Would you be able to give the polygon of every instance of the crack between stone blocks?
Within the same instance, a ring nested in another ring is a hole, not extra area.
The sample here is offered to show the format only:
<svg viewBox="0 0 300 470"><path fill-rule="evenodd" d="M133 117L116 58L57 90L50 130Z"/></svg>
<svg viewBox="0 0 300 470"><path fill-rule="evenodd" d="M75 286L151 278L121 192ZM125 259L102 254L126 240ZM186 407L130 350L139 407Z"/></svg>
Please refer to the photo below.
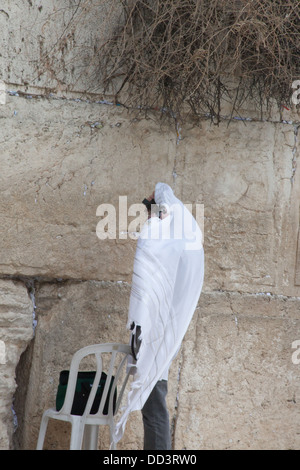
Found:
<svg viewBox="0 0 300 470"><path fill-rule="evenodd" d="M19 276L13 275L8 275L2 274L0 277L1 280L9 280L13 281L20 282L24 285L27 291L29 297L32 303L32 318L33 338L35 335L35 331L37 324L36 316L35 289L36 278L18 275Z"/></svg>
<svg viewBox="0 0 300 470"><path fill-rule="evenodd" d="M182 349L181 349L178 367L177 376L177 381L176 396L173 415L172 417L171 428L171 437L172 449L176 448L175 447L176 428L179 412L179 398L181 379L181 374L183 358L183 353Z"/></svg>
<svg viewBox="0 0 300 470"><path fill-rule="evenodd" d="M36 293L36 284L53 284L62 285L66 283L72 283L79 284L85 282L95 282L105 284L114 284L119 285L121 284L130 285L128 282L120 280L113 281L107 280L82 279L62 278L53 278L41 276L9 275L11 274L0 274L0 280L8 280L13 281L20 282L24 285L27 290L28 295L32 303L32 318L33 338L35 337L35 333L38 322L36 315L36 301L35 297Z"/></svg>
<svg viewBox="0 0 300 470"><path fill-rule="evenodd" d="M6 274L2 273L4 274L0 274L0 280L6 280L19 281L25 283L23 284L29 283L33 281L41 284L44 283L62 284L68 282L78 283L89 282L107 283L124 284L130 284L126 281L120 280L103 279L83 278L84 279L79 278L59 277L55 277L39 275L33 275L11 274Z"/></svg>
<svg viewBox="0 0 300 470"><path fill-rule="evenodd" d="M231 295L248 296L256 296L254 297L260 296L264 298L272 299L285 300L299 300L300 302L300 296L292 296L281 294L274 294L271 292L249 292L247 291L243 292L238 290L230 291L231 290L215 289L217 290L207 291L202 291L202 295L208 294L206 295L215 294L225 294L229 296Z"/></svg>
<svg viewBox="0 0 300 470"><path fill-rule="evenodd" d="M297 157L296 159L297 152L298 134L298 132L300 125L298 122L297 124L293 124L294 130L294 145L292 151L292 175L290 179L292 186L294 183L295 175L297 167Z"/></svg>
<svg viewBox="0 0 300 470"><path fill-rule="evenodd" d="M237 335L239 336L240 331L239 328L238 317L238 313L234 311L232 304L232 298L230 294L231 293L226 292L226 296L229 302L230 309L234 318L235 323L237 330Z"/></svg>
<svg viewBox="0 0 300 470"><path fill-rule="evenodd" d="M35 332L37 325L36 311L35 292L35 281L32 279L25 281L25 285L27 289L28 294L32 302L33 307L32 316L32 323L33 333L33 337L35 337Z"/></svg>
<svg viewBox="0 0 300 470"><path fill-rule="evenodd" d="M127 109L137 109L135 108L130 108L121 103L116 102L114 98L109 96L105 100L105 95L101 94L89 93L86 96L84 92L77 91L67 92L65 93L72 95L68 97L65 95L60 96L55 94L53 89L49 89L46 87L42 87L11 83L5 83L5 89L6 87L5 93L12 97L22 98L30 100L35 99L60 100L61 101L114 106L121 106ZM261 122L259 123L268 122L274 124L280 123L281 124L299 126L299 122L284 120L276 120L236 116L222 115L220 118L220 122L243 121L246 125L246 122ZM176 140L177 146L183 138L181 134L181 129L179 121L175 118L177 117L173 115L175 123ZM210 120L214 117L209 113L205 113L199 116L199 120ZM17 90L13 89L6 89L11 86L17 88ZM25 91L30 87L34 92ZM96 99L101 96L102 99ZM93 98L88 98L89 95Z"/></svg>
<svg viewBox="0 0 300 470"><path fill-rule="evenodd" d="M177 154L175 151L174 162L172 171L173 185L173 190L175 191L176 184L176 180L177 176L178 176L176 171L177 159Z"/></svg>

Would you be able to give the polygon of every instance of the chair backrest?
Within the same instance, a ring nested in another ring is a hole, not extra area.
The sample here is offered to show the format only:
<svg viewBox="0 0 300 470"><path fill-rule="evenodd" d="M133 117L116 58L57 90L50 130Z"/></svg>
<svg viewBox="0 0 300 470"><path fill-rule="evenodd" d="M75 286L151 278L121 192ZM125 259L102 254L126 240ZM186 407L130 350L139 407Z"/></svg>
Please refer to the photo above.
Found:
<svg viewBox="0 0 300 470"><path fill-rule="evenodd" d="M113 399L116 387L124 366L126 364L128 356L131 352L131 346L117 343L106 343L87 346L77 351L74 355L71 362L68 383L64 403L59 413L64 414L71 414L71 411L75 393L78 372L81 361L88 356L94 356L96 360L96 372L92 387L82 417L90 416L100 418L110 418L118 411L129 376L129 371L125 377L120 390L118 390L117 400L114 407ZM110 353L110 359L108 368L105 372L107 376L99 407L97 413L91 415L90 413L94 402L103 369L103 362L102 357L103 353ZM108 410L108 415L103 416L103 411L107 398L110 392ZM120 355L122 356L119 364L116 359ZM110 391L111 380L113 376L115 377Z"/></svg>

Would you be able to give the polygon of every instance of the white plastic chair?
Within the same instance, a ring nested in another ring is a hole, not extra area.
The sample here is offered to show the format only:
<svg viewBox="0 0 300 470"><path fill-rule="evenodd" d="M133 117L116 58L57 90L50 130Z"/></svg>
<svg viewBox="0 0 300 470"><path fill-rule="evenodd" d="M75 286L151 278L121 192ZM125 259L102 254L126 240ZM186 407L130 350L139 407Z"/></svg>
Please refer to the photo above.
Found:
<svg viewBox="0 0 300 470"><path fill-rule="evenodd" d="M47 429L49 418L70 422L72 427L70 445L70 450L81 450L79 449L93 450L97 450L99 425L108 425L110 430L111 449L117 448L112 441L112 435L114 427L114 416L118 410L123 396L130 372L127 371L120 390L117 388L117 399L114 412L113 409L113 400L115 389L118 383L124 365L131 351L130 346L116 343L109 343L86 346L75 353L71 361L69 377L65 399L62 408L58 411L54 408L48 409L43 413L36 450L42 450ZM96 359L97 368L92 388L84 411L82 416L72 415L71 410L73 402L79 365L84 357L94 355ZM96 414L90 414L103 369L102 353L111 353L111 357L109 367L107 372L107 377L99 408ZM111 381L113 374L115 378L110 394L108 410L108 414L104 416L103 411L107 398ZM123 355L120 365L116 364L116 360L118 354Z"/></svg>

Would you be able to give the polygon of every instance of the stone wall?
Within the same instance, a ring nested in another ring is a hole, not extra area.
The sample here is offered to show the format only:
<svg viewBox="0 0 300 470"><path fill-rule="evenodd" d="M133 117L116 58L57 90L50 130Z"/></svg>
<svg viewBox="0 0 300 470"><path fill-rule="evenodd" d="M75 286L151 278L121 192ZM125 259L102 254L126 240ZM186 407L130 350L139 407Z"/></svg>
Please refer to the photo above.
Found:
<svg viewBox="0 0 300 470"><path fill-rule="evenodd" d="M15 374L15 370L20 358L26 347L33 337L33 305L26 288L23 283L14 281L0 279L0 315L1 339L0 370L0 449L6 449L10 448L12 440L12 436L17 424L14 406L14 394L16 390Z"/></svg>
<svg viewBox="0 0 300 470"><path fill-rule="evenodd" d="M97 208L101 203L119 204L119 196L127 195L128 205L139 202L152 191L157 181L166 181L184 203L204 204L205 216L204 233L206 269L203 293L182 347L171 368L168 399L174 449L299 449L299 392L300 364L292 360L294 341L300 340L299 227L300 176L297 167L299 147L297 132L299 117L286 109L282 115L274 113L262 122L250 106L240 119L229 120L225 117L217 127L204 118L198 127L188 123L182 128L179 142L175 130L150 119L146 120L91 93L83 93L84 83L75 77L70 60L74 52L68 44L37 80L35 65L44 58L53 38L58 39L67 26L74 7L71 1L57 2L53 0L46 7L40 2L4 2L0 15L2 54L1 74L5 84L5 104L0 105L1 172L0 226L1 236L0 265L0 340L6 347L0 358L0 448L35 449L43 409L54 405L59 371L67 367L74 352L87 344L116 341L127 342L129 337L125 329L136 240L131 239L101 240L96 236ZM140 412L131 415L120 449L142 449L142 426ZM51 422L44 447L51 449L68 448L69 427ZM94 15L89 30L78 30L72 40L83 45L93 43L98 18ZM100 440L100 447L108 447L105 433Z"/></svg>

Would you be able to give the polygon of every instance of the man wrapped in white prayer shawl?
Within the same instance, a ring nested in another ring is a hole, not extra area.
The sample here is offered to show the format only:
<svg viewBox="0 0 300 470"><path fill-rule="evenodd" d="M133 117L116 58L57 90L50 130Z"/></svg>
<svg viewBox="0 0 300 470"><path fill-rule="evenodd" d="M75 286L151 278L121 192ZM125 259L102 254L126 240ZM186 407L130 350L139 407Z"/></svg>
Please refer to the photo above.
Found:
<svg viewBox="0 0 300 470"><path fill-rule="evenodd" d="M202 288L204 273L204 253L202 243L202 233L196 221L188 209L184 207L183 203L175 197L172 190L166 183L156 183L154 198L160 212L160 216L150 217L143 227L138 242L135 256L127 328L134 326L132 334L136 334L136 326L139 325L141 333L140 337L141 343L137 357L137 361L132 363L133 373L133 379L129 393L127 406L116 426L113 439L116 444L122 437L125 429L126 422L131 411L142 410L149 396L156 385L162 379L166 380L170 364L177 353L196 308Z"/></svg>

